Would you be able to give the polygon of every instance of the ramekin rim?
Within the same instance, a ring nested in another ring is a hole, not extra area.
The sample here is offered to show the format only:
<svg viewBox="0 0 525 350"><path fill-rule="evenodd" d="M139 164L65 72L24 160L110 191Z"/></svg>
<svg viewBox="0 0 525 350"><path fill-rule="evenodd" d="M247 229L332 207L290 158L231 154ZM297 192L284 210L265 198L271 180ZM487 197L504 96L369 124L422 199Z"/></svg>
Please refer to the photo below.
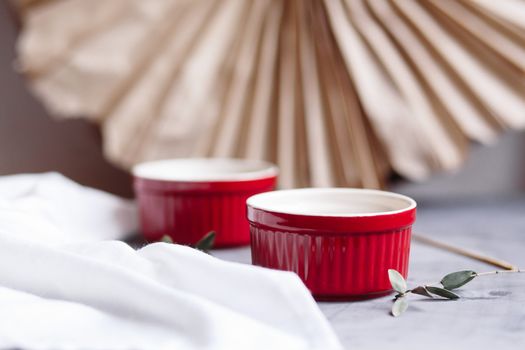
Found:
<svg viewBox="0 0 525 350"><path fill-rule="evenodd" d="M145 180L171 182L200 183L223 182L238 182L258 180L269 178L277 177L279 173L279 170L277 166L269 162L261 160L236 158L179 158L163 159L139 163L132 167L131 173L134 177ZM166 162L190 162L192 161L198 162L201 161L220 161L247 162L256 163L262 166L260 170L240 172L236 174L230 174L222 176L212 176L200 178L196 178L171 176L150 176L141 174L141 171L144 167Z"/></svg>
<svg viewBox="0 0 525 350"><path fill-rule="evenodd" d="M335 218L343 218L374 217L395 215L407 212L417 208L417 202L408 196L393 192L372 189L350 188L300 188L298 189L291 189L272 191L257 194L252 196L247 199L246 204L249 207L256 210L260 210L269 213L286 215L300 217L312 217ZM256 205L253 202L257 199L263 196L270 196L286 192L318 192L340 192L357 193L355 192L377 194L404 200L410 205L402 209L369 213L351 213L347 214L339 213L335 214L317 213L308 213L278 210L273 209Z"/></svg>

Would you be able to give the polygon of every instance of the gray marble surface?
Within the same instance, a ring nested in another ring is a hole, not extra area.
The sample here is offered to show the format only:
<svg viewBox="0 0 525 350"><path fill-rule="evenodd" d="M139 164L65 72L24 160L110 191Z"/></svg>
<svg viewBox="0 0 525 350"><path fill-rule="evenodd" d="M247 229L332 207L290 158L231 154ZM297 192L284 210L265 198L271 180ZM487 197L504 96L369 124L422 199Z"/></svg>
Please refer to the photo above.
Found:
<svg viewBox="0 0 525 350"><path fill-rule="evenodd" d="M407 312L398 318L389 317L392 296L367 301L351 302L322 302L318 304L347 349L413 349L417 348L432 349L517 349L525 345L525 273L479 277L458 291L462 298L456 301L432 300L417 296L412 297ZM525 195L497 198L427 201L419 199L418 216L414 231L452 244L481 252L510 262L521 267L525 267ZM472 269L479 272L494 270L492 266L415 242L412 242L409 278L409 285L437 281L446 273L463 269ZM250 263L250 248L239 249L215 250L213 255L226 260Z"/></svg>

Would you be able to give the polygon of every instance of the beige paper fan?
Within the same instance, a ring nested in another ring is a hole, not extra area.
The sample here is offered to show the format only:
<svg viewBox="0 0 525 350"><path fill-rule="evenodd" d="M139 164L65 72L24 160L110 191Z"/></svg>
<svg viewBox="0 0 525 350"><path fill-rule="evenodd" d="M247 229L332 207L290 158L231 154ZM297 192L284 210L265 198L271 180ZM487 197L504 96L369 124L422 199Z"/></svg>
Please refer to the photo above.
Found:
<svg viewBox="0 0 525 350"><path fill-rule="evenodd" d="M240 157L264 159L277 163L281 169L281 187L328 186L381 187L392 170L410 179L423 179L433 171L454 169L464 161L469 139L487 144L503 129L525 127L525 2L514 0L497 1L489 0L312 0L308 1L264 0L58 0L52 1L18 0L24 25L18 44L19 66L29 77L32 89L54 115L62 117L87 117L101 124L106 155L115 163L127 168L140 161L173 157Z"/></svg>

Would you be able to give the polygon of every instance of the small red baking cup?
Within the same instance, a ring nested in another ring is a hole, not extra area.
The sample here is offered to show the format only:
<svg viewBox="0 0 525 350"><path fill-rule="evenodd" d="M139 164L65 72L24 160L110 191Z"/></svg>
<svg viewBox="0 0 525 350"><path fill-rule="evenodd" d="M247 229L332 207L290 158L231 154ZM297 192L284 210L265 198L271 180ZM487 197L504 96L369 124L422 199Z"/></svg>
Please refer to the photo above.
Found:
<svg viewBox="0 0 525 350"><path fill-rule="evenodd" d="M250 223L252 256L252 264L271 268L296 272L316 298L322 300L361 299L384 295L391 292L391 286L388 279L388 269L395 269L406 277L408 270L411 230L416 214L416 202L409 197L389 192L361 189L330 188L326 189L301 189L277 191L256 195L247 200L247 216Z"/></svg>
<svg viewBox="0 0 525 350"><path fill-rule="evenodd" d="M249 243L249 226L245 216L245 203L249 196L274 189L277 175L277 168L269 163L255 160L227 159L177 159L156 161L139 164L133 168L134 186L138 201L142 231L147 240L158 240L168 234L175 243L193 245L210 231L216 231L215 247L245 245Z"/></svg>

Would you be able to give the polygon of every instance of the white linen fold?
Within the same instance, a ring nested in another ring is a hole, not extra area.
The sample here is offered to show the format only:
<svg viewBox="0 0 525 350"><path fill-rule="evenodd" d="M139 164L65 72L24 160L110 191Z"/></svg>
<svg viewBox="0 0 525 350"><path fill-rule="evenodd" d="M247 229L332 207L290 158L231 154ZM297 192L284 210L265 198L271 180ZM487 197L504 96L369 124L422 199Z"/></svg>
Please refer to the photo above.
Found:
<svg viewBox="0 0 525 350"><path fill-rule="evenodd" d="M295 274L224 261L184 246L162 243L151 244L137 250L122 242L107 239L121 238L136 230L136 213L132 203L102 192L80 186L56 173L0 177L0 348L18 347L30 349L340 349L340 343L306 288Z"/></svg>

